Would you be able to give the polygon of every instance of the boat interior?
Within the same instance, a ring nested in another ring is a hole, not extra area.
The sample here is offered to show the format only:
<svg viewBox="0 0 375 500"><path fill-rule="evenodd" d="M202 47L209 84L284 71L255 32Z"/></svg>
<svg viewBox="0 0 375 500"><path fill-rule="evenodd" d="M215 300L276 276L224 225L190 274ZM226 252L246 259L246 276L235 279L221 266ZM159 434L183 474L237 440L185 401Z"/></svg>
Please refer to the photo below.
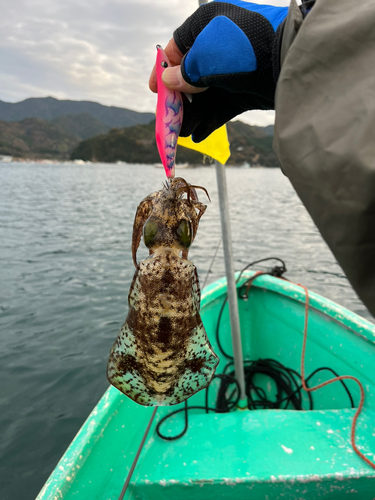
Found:
<svg viewBox="0 0 375 500"><path fill-rule="evenodd" d="M312 393L312 402L306 393L299 391L302 409L295 410L292 399L286 399L273 378L256 372L247 388L247 399L273 401L284 399L276 408L247 408L245 403L238 402L225 414L206 409L216 407L222 378L215 378L211 383L207 397L204 390L190 398L187 425L184 403L171 407L159 407L125 497L140 499L205 499L209 498L264 499L312 499L323 498L342 500L344 492L359 491L361 500L372 500L374 496L375 471L354 452L351 442L351 427L360 398L360 390L356 381L335 382ZM96 498L117 499L154 408L139 406L112 387L105 394L76 437L78 458L65 455L60 463L61 474L70 475L62 498ZM333 372L358 378L363 385L365 394L364 408L357 421L355 440L361 452L372 461L375 455L375 387L374 383L375 325L316 294L309 292L308 328L305 361L305 375L310 388L336 376ZM290 282L266 275L257 277L246 294L247 283L254 273L249 271L241 276L237 284L244 366L250 366L260 360L272 360L297 373L301 374L301 353L304 329L306 293L303 288ZM226 299L226 280L222 279L206 287L202 295L201 316L214 351L221 357L216 374L233 372L230 319ZM237 399L235 382L224 391L228 399ZM298 386L301 380L295 375ZM91 444L88 449L87 435Z"/></svg>

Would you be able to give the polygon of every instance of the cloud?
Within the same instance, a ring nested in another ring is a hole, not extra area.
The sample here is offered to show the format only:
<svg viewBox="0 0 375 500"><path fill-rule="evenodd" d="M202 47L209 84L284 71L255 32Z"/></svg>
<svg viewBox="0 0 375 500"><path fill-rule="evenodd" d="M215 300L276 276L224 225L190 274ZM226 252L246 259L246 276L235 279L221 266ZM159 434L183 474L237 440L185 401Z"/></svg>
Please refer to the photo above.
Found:
<svg viewBox="0 0 375 500"><path fill-rule="evenodd" d="M15 102L30 97L41 97L49 95L59 98L94 101L141 111L151 111L155 109L156 97L148 90L148 77L154 63L156 53L155 44L166 45L175 29L197 8L197 0L77 0L14 0L3 5L0 23L0 58L1 62L0 85L0 99ZM251 123L267 124L273 122L273 113L253 111L245 114L245 120ZM286 5L288 0L273 0L274 5ZM272 3L265 1L258 3Z"/></svg>

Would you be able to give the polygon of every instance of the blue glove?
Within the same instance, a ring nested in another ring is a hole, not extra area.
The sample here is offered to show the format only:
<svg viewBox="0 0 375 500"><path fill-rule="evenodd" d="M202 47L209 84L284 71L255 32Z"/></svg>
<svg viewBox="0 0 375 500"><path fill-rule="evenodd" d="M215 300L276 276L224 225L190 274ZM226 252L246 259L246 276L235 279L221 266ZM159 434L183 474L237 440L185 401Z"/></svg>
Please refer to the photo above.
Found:
<svg viewBox="0 0 375 500"><path fill-rule="evenodd" d="M193 135L193 141L200 142L212 132L238 114L251 109L274 109L275 79L280 28L288 12L288 8L263 5L237 0L226 1L218 0L202 6L174 32L174 40L184 56L181 65L181 71L184 78L189 84L199 87L210 87L204 92L194 95L192 103L184 102L184 118L180 135L185 136Z"/></svg>

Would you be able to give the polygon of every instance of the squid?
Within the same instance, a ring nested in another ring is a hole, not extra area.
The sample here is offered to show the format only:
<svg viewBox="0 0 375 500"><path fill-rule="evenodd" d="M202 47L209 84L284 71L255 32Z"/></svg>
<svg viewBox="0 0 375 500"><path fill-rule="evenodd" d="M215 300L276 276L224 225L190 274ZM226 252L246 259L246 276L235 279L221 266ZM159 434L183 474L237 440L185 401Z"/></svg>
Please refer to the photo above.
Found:
<svg viewBox="0 0 375 500"><path fill-rule="evenodd" d="M196 267L188 259L188 251L195 238L200 220L207 207L198 200L196 189L202 189L208 194L204 187L189 185L182 177L168 180L161 190L148 195L137 208L133 227L132 256L136 271L130 288L128 300L129 306L128 316L111 350L107 368L107 377L111 384L135 402L145 406L166 406L178 404L208 386L214 375L219 359L212 349L200 316L200 289ZM150 255L138 264L136 256L142 236Z"/></svg>

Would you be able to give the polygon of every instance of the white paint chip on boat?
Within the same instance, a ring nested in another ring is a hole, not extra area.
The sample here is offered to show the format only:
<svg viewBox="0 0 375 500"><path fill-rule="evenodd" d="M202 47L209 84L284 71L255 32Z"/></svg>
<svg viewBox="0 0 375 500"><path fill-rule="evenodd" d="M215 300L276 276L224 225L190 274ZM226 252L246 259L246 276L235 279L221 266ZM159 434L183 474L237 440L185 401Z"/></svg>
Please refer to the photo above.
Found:
<svg viewBox="0 0 375 500"><path fill-rule="evenodd" d="M293 453L293 449L287 447L283 445L281 445L281 446L285 452L289 454Z"/></svg>
<svg viewBox="0 0 375 500"><path fill-rule="evenodd" d="M310 447L311 450L315 450L315 447L313 446Z"/></svg>
<svg viewBox="0 0 375 500"><path fill-rule="evenodd" d="M335 432L331 429L329 429L328 428L327 433L332 434Z"/></svg>

